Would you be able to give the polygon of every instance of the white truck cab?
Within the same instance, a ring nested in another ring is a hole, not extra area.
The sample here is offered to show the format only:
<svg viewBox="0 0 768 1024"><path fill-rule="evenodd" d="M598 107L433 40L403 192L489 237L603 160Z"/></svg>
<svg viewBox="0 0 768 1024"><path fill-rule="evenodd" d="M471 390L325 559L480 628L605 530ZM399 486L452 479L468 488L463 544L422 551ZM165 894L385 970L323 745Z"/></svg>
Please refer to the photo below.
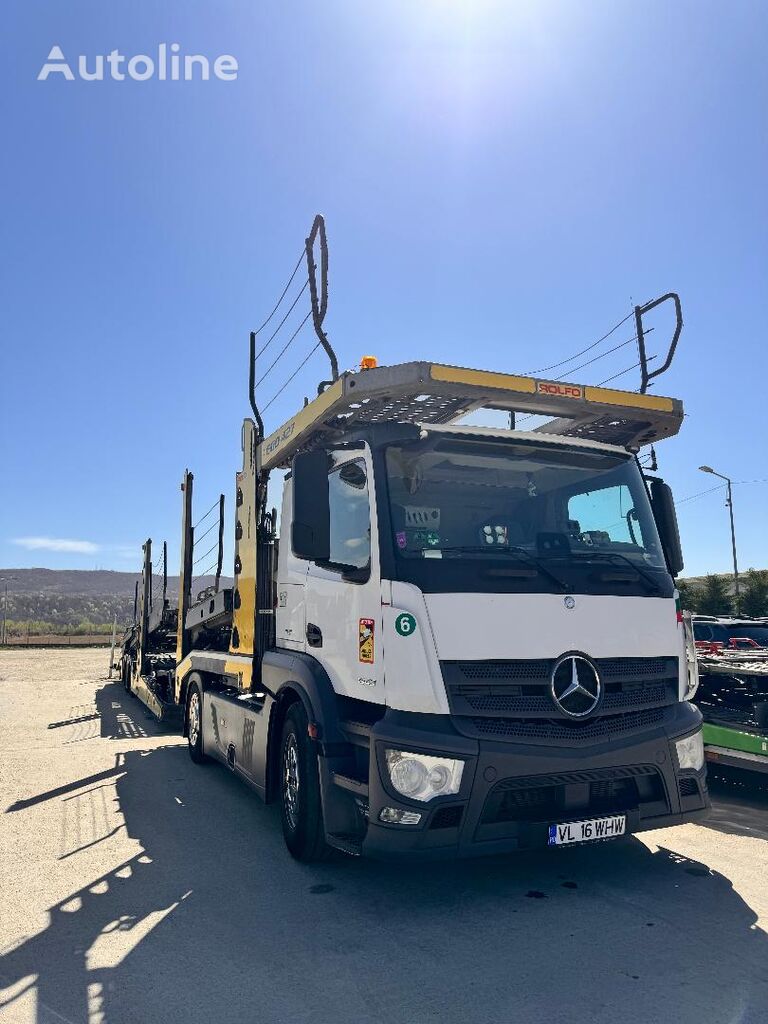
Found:
<svg viewBox="0 0 768 1024"><path fill-rule="evenodd" d="M662 481L646 481L635 457L620 446L544 433L418 423L367 427L342 442L297 456L285 485L277 576L276 643L309 658L339 703L340 722L352 721L351 742L358 754L330 771L321 802L329 809L342 793L355 811L342 834L347 845L380 856L485 853L592 838L657 827L688 819L707 809L699 714L687 701L697 682L667 560L677 541L668 535L666 556L656 520L668 525L671 503Z"/></svg>

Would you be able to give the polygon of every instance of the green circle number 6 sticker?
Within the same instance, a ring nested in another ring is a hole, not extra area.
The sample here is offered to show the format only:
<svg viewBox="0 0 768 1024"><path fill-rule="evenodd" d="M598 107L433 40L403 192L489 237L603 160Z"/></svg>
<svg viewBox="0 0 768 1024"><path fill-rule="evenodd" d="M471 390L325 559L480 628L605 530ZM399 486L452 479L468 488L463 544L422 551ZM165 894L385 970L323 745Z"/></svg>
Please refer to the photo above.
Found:
<svg viewBox="0 0 768 1024"><path fill-rule="evenodd" d="M402 636L409 636L416 632L416 621L413 615L406 613L399 614L395 621L395 628L398 634Z"/></svg>

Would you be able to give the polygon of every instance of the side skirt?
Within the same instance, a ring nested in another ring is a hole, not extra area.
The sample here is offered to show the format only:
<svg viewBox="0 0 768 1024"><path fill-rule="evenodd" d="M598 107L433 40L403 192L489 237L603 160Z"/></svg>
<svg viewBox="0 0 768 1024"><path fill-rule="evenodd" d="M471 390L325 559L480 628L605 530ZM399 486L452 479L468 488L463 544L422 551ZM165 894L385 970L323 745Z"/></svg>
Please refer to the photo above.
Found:
<svg viewBox="0 0 768 1024"><path fill-rule="evenodd" d="M263 699L257 699L251 693L239 694L235 691L209 689L203 693L203 747L205 753L225 764L254 788L262 799L266 799L267 745L273 701L267 694Z"/></svg>

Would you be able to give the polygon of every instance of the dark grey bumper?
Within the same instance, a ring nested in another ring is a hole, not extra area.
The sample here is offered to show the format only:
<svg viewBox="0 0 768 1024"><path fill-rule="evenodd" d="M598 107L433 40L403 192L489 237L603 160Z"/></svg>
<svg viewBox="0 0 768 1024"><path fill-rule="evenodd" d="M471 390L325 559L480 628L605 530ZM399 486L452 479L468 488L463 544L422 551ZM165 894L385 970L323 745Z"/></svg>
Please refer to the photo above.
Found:
<svg viewBox="0 0 768 1024"><path fill-rule="evenodd" d="M674 825L706 816L709 806L705 772L678 771L674 740L701 729L701 714L691 704L681 703L670 712L663 726L635 735L578 748L546 746L469 738L456 731L449 718L390 711L374 727L371 737L369 784L369 822L360 852L375 858L426 858L479 856L547 846L550 824L625 812L628 833ZM391 789L383 753L387 747L465 759L460 793L423 803L408 801ZM383 806L422 812L419 825L383 824L378 818Z"/></svg>

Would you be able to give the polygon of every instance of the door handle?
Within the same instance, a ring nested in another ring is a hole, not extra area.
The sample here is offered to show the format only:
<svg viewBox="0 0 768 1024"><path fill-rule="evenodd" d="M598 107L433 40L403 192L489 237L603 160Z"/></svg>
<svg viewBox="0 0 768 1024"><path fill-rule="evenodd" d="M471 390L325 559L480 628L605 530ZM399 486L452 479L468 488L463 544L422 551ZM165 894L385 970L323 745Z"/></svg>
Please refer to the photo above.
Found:
<svg viewBox="0 0 768 1024"><path fill-rule="evenodd" d="M306 627L306 635L308 646L316 648L322 647L323 643L323 638L321 629L316 625L312 623L308 623Z"/></svg>

